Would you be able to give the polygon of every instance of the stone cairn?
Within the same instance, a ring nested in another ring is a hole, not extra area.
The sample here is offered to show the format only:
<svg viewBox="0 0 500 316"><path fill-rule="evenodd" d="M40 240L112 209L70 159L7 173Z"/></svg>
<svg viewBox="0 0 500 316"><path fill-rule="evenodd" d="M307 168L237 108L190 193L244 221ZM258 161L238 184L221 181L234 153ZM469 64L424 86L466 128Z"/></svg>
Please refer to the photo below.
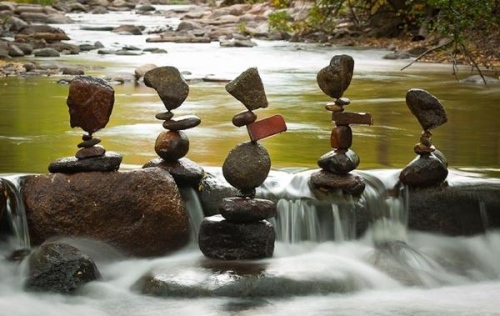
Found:
<svg viewBox="0 0 500 316"><path fill-rule="evenodd" d="M420 137L420 142L414 146L414 152L418 155L415 159L403 169L400 174L399 178L402 183L411 187L426 187L438 185L444 182L448 174L447 161L444 155L432 145L431 138L432 135L430 130L442 125L447 122L447 116L443 106L437 98L424 90L418 89L410 89L406 95L406 103L413 115L415 115L423 130Z"/></svg>
<svg viewBox="0 0 500 316"><path fill-rule="evenodd" d="M69 109L71 127L81 127L87 134L82 135L82 141L77 146L79 149L74 157L69 157L61 158L51 163L48 168L50 173L73 173L87 171L114 171L118 170L122 160L122 156L114 152L108 152L99 144L101 140L93 136L95 132L105 127L109 120L114 104L114 90L108 83L101 79L89 76L77 76L71 81L67 102Z"/></svg>
<svg viewBox="0 0 500 316"><path fill-rule="evenodd" d="M230 151L223 164L222 168L223 176L231 185L239 190L240 194L234 197L224 198L219 207L220 214L205 218L201 225L199 235L199 248L206 257L225 260L254 259L269 257L274 253L275 232L273 226L266 220L276 215L276 205L269 200L255 198L256 188L264 182L268 175L271 165L270 157L266 149L256 141L286 131L286 125L282 115L276 115L256 122L257 117L253 111L259 108L266 108L268 104L262 81L256 68L250 68L226 85L226 90L246 107L247 111L240 112L233 117L232 122L236 127L246 126L250 137L251 141L239 144Z"/></svg>
<svg viewBox="0 0 500 316"><path fill-rule="evenodd" d="M155 151L160 158L153 159L144 165L143 168L154 167L158 167L168 171L174 178L178 185L186 185L197 186L202 178L204 173L203 169L195 163L185 157L189 150L189 140L187 136L183 131L197 126L201 123L201 119L194 115L188 115L175 118L172 110L177 109L184 102L188 95L189 91L189 87L177 68L169 66L153 68L147 72L144 77L144 82L147 86L156 90L167 111L155 115L156 119L164 121L162 125L167 130L160 133L157 138L155 144Z"/></svg>
<svg viewBox="0 0 500 316"><path fill-rule="evenodd" d="M365 185L364 180L359 176L349 173L353 170L356 169L360 161L359 156L353 151L350 148L352 144L352 133L351 124L356 124L373 125L372 114L366 113L345 112L344 107L350 104L350 100L342 95L350 84L353 75L354 61L352 57L348 55L336 55L331 60L329 65L318 72L317 77L317 82L321 90L327 95L334 99L334 103L329 103L325 106L326 110L332 112L332 121L334 121L336 126L332 129L330 140L333 150L325 154L318 160L318 164L321 170L315 172L311 175L310 182L313 188L322 191L328 192L339 189L346 193L354 196L358 196L364 191Z"/></svg>

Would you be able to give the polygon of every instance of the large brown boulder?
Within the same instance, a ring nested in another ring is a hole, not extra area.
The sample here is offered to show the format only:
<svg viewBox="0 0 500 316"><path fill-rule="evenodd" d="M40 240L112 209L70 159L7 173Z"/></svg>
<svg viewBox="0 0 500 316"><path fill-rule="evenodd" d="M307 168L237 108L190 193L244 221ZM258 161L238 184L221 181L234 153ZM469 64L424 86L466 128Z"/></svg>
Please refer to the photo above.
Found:
<svg viewBox="0 0 500 316"><path fill-rule="evenodd" d="M57 236L76 236L91 237L108 243L131 255L140 256L159 256L184 246L189 240L189 223L178 188L172 176L167 172L157 167L123 172L85 172L70 174L61 173L27 176L24 180L22 192L25 203L31 240L33 245L39 245L49 238Z"/></svg>

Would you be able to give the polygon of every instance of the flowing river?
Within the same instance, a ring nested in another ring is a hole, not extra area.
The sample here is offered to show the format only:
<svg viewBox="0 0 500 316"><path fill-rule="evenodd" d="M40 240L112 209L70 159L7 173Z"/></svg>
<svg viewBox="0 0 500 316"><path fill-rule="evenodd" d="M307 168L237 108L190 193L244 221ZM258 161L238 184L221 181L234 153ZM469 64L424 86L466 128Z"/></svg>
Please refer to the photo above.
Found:
<svg viewBox="0 0 500 316"><path fill-rule="evenodd" d="M332 123L324 105L331 100L316 87L316 74L335 54L350 54L355 60L354 78L345 95L351 99L350 111L372 113L374 126L353 126L354 139L352 148L361 158L360 170L402 168L414 158L413 147L419 140L420 126L405 104L405 92L411 88L425 89L441 100L448 114L449 122L433 131L433 144L445 154L452 169L478 176L500 177L500 137L498 132L500 113L500 87L458 83L452 75L452 65L418 63L404 71L400 71L409 61L383 60L386 50L257 41L258 46L251 48L222 48L218 43L196 44L146 43L146 36L125 36L109 32L83 31L80 26L116 26L122 24L135 24L153 28L159 25L175 25L180 21L158 17L135 16L131 11L104 15L72 14L75 24L60 25L76 43L101 41L107 49L131 45L141 48L156 47L168 50L167 54L144 54L137 56L99 55L95 52L38 61L45 63L62 62L87 66L86 75L105 76L131 75L136 67L148 63L164 66L175 66L189 78L213 77L231 80L249 67L257 67L264 83L270 107L256 111L259 119L278 113L284 115L288 128L287 132L262 141L270 154L274 168L293 170L317 168L316 159L330 150L329 141ZM370 259L377 253L373 228L360 240L351 240L335 232L335 241L281 240L276 244L275 257L263 262L274 265L283 271L299 271L294 276L320 280L325 277L347 278L359 286L355 292L288 297L218 298L156 298L138 294L130 288L145 273L158 267L189 267L199 265L203 258L195 244L166 258L148 259L124 259L104 249L91 245L103 279L89 284L72 296L27 293L21 289L25 265L0 262L0 315L95 315L199 315L500 315L497 302L500 295L500 233L496 231L473 237L448 237L409 231L404 233L409 247L400 259L401 265L419 277L421 284L409 286L397 278L378 269ZM61 76L37 78L0 78L0 173L45 173L49 163L57 158L74 155L84 131L70 128L66 100L69 87L55 83ZM137 168L155 157L154 141L163 128L154 115L165 110L155 91L140 84L126 83L114 86L116 94L114 111L107 127L96 133L106 150L119 152L124 156L122 169ZM199 126L187 131L191 143L188 157L202 166L211 167L221 166L229 150L239 142L248 140L247 131L232 126L231 117L245 108L226 92L223 83L191 80L189 97L174 114L195 114L203 120ZM7 255L14 246L12 240L0 244L0 255ZM462 78L470 74L470 68L461 67L459 73ZM190 215L201 212L194 206Z"/></svg>

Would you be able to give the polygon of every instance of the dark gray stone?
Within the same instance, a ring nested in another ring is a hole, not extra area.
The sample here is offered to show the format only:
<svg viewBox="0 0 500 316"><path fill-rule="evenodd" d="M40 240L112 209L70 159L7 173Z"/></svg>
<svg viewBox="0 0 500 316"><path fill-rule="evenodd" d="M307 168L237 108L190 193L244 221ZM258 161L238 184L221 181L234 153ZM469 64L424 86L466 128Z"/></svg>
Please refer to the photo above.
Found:
<svg viewBox="0 0 500 316"><path fill-rule="evenodd" d="M314 190L325 191L340 190L345 193L355 196L360 196L363 192L365 188L365 183L364 179L357 175L351 174L342 175L338 175L328 171L323 170L319 170L311 174L310 181L311 186Z"/></svg>
<svg viewBox="0 0 500 316"><path fill-rule="evenodd" d="M56 49L52 48L41 48L37 49L34 49L33 52L32 52L35 57L60 57L60 55L58 51Z"/></svg>
<svg viewBox="0 0 500 316"><path fill-rule="evenodd" d="M161 158L157 158L150 161L143 166L143 168L157 167L165 170L169 172L173 177L176 183L180 186L190 186L194 188L198 189L200 182L205 174L203 168L194 162L189 159L184 157L178 160L172 162L166 161Z"/></svg>
<svg viewBox="0 0 500 316"><path fill-rule="evenodd" d="M247 109L251 111L260 108L267 108L268 103L263 84L257 68L249 68L233 80L226 85L227 92L244 104Z"/></svg>
<svg viewBox="0 0 500 316"><path fill-rule="evenodd" d="M155 89L166 108L170 111L177 108L184 102L188 95L189 91L189 87L180 73L177 68L168 66L164 67L158 67L148 71L144 76L144 82L147 86Z"/></svg>
<svg viewBox="0 0 500 316"><path fill-rule="evenodd" d="M201 123L201 119L198 117L194 115L187 115L185 116L177 117L174 119L167 120L163 123L163 127L166 129L173 131L184 130L196 127L197 126Z"/></svg>
<svg viewBox="0 0 500 316"><path fill-rule="evenodd" d="M336 55L331 60L329 66L326 67L320 70L317 75L317 83L322 91L329 96L336 99L341 97L350 84L353 75L354 61L352 57L348 55Z"/></svg>
<svg viewBox="0 0 500 316"><path fill-rule="evenodd" d="M247 125L256 121L257 117L257 116L254 112L250 111L243 111L233 116L232 121L233 125L237 127L241 127Z"/></svg>
<svg viewBox="0 0 500 316"><path fill-rule="evenodd" d="M53 292L65 294L73 292L86 283L96 280L100 278L100 273L95 264L91 258L74 247L64 243L45 243L29 257L29 269L28 276L24 284L25 289L30 291Z"/></svg>
<svg viewBox="0 0 500 316"><path fill-rule="evenodd" d="M204 219L201 225L199 235L199 248L205 256L213 259L236 260L257 259L271 257L274 251L275 233L273 226L265 220L261 221L241 224L231 222L226 220L220 215L215 215Z"/></svg>
<svg viewBox="0 0 500 316"><path fill-rule="evenodd" d="M413 115L415 115L424 130L428 130L433 129L447 122L447 116L444 108L438 99L425 90L419 89L409 89L406 95L406 103Z"/></svg>
<svg viewBox="0 0 500 316"><path fill-rule="evenodd" d="M401 171L399 178L402 183L412 187L427 187L440 185L446 178L448 174L448 170L446 164L442 160L431 153L432 154L418 156L408 165Z"/></svg>
<svg viewBox="0 0 500 316"><path fill-rule="evenodd" d="M82 159L78 159L75 157L69 157L61 158L49 164L48 170L52 173L75 173L79 172L100 171L115 171L119 169L123 157L119 154L114 152L107 152L104 156L92 158Z"/></svg>
<svg viewBox="0 0 500 316"><path fill-rule="evenodd" d="M277 213L275 203L269 200L244 197L231 197L223 199L223 200L219 208L221 214L226 220L237 223L246 223L258 221L275 217Z"/></svg>
<svg viewBox="0 0 500 316"><path fill-rule="evenodd" d="M348 150L344 153L343 151L337 151L333 150L321 156L318 162L319 167L323 169L339 175L344 175L357 168L360 162L359 156L352 150Z"/></svg>

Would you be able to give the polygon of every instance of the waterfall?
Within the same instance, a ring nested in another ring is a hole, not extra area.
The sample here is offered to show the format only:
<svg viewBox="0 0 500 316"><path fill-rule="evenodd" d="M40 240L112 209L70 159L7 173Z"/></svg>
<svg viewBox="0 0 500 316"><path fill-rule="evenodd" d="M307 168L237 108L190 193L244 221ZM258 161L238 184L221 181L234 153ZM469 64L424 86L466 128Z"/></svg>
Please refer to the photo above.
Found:
<svg viewBox="0 0 500 316"><path fill-rule="evenodd" d="M1 193L5 194L7 202L6 205L7 222L17 242L20 249L30 249L30 239L25 208L20 189L21 176L7 176L0 179L5 191Z"/></svg>
<svg viewBox="0 0 500 316"><path fill-rule="evenodd" d="M197 243L198 239L198 235L201 223L204 219L204 215L202 207L199 199L194 189L190 187L180 187L180 191L182 198L184 202L186 211L189 218L191 232L190 233L190 238L191 242Z"/></svg>

